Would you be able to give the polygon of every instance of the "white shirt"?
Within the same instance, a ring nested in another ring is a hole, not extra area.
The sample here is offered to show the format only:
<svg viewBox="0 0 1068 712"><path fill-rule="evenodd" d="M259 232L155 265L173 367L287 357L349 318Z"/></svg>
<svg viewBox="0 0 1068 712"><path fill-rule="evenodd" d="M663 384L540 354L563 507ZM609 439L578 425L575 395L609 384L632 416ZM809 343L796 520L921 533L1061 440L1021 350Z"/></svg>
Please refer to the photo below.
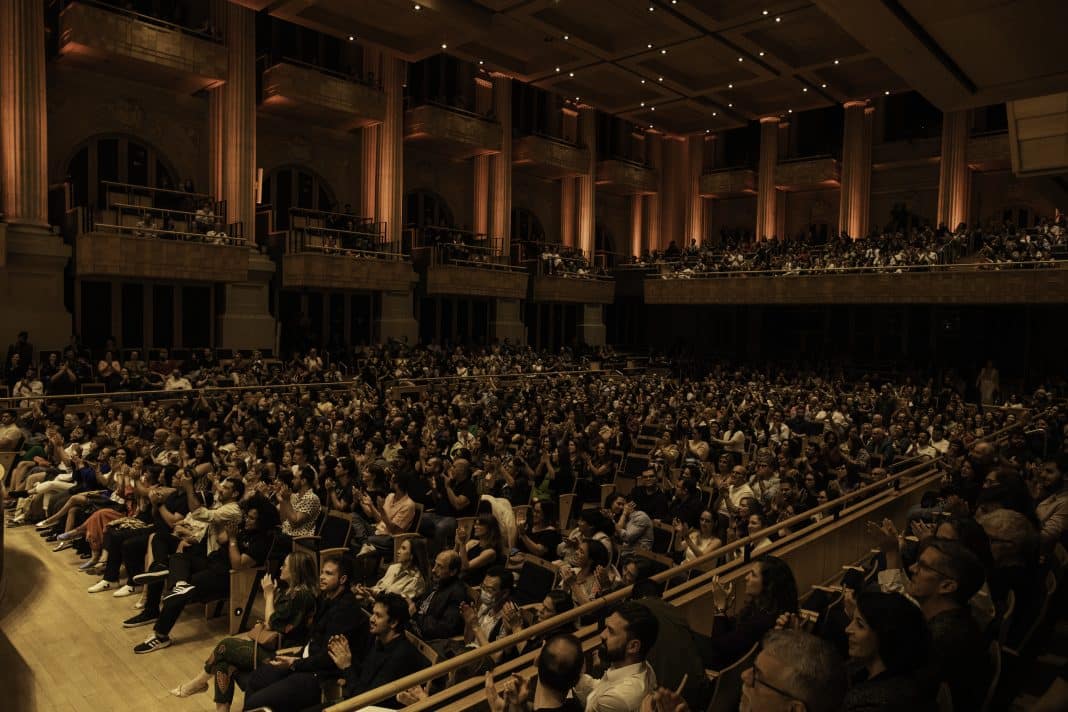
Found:
<svg viewBox="0 0 1068 712"><path fill-rule="evenodd" d="M737 486L730 485L727 487L726 496L730 501L732 505L736 508L740 506L745 497L755 498L754 492L748 484L744 483ZM720 512L729 512L725 498L721 503Z"/></svg>
<svg viewBox="0 0 1068 712"><path fill-rule="evenodd" d="M639 712L645 693L656 690L656 675L647 662L642 662L615 669L609 669L601 679L595 679L584 673L575 688L576 697L585 704L585 712Z"/></svg>

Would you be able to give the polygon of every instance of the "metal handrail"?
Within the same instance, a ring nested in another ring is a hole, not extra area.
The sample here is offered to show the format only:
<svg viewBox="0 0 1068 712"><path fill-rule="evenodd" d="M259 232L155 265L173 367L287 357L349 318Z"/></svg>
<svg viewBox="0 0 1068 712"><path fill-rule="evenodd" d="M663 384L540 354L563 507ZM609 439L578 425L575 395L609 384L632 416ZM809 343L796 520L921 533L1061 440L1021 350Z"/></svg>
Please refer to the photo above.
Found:
<svg viewBox="0 0 1068 712"><path fill-rule="evenodd" d="M235 236L228 234L224 237L214 237L201 233L192 233L145 227L112 225L103 223L95 223L93 227L94 231L103 229L107 231L113 231L121 233L141 233L145 232L152 233L153 239L164 239L180 237L187 242L197 242L211 246L233 246L228 243L242 243L247 242L243 236ZM215 238L223 240L223 244L214 243ZM145 235L133 234L132 237L146 237ZM237 222L231 225L238 225Z"/></svg>
<svg viewBox="0 0 1068 712"><path fill-rule="evenodd" d="M856 490L843 496L722 546L696 558L650 577L655 582L668 582L682 573L734 554L744 563L749 563L753 546L768 535L798 524L807 524L803 529L775 542L772 547L761 551L762 555L785 543L790 543L802 534L807 536L821 529L828 528L840 519L846 502L852 500L869 501L868 496L899 489L904 480L915 477L914 485L940 473L933 467L941 461L939 457ZM391 697L416 685L421 685L493 654L506 650L531 638L553 631L566 624L578 622L582 617L629 597L632 587L627 586L556 616L490 643L331 706L326 712L353 712ZM664 598L675 597L709 583L719 574L721 568L739 566L736 560L722 566L718 566L665 592ZM443 702L442 697L454 697L447 689L412 706L412 710L434 709ZM1004 439L1010 431L1025 424L1018 423L991 434L990 440L999 441ZM533 662L535 653L522 656L517 662ZM828 515L815 522L811 522L813 515L824 513Z"/></svg>
<svg viewBox="0 0 1068 712"><path fill-rule="evenodd" d="M213 196L209 194L199 193L193 193L180 190L146 186L107 180L102 180L101 185L106 186L112 186L127 189L127 192L134 192L163 193L182 196L189 198L194 198L216 202ZM87 0L77 0L84 3Z"/></svg>
<svg viewBox="0 0 1068 712"><path fill-rule="evenodd" d="M96 0L69 0L65 3L64 12L69 6L81 4L93 7L116 14L126 16L139 21L173 30L188 35L216 43L222 43L222 37L210 33L197 30L151 16L142 14L117 5Z"/></svg>

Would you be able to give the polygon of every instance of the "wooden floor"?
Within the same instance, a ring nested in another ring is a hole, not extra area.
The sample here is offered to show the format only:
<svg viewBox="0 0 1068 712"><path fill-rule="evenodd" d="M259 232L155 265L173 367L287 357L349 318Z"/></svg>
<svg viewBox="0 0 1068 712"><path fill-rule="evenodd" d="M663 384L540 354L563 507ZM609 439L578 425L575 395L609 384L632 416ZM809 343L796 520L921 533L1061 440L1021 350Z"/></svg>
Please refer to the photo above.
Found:
<svg viewBox="0 0 1068 712"><path fill-rule="evenodd" d="M198 673L215 641L226 636L226 617L205 621L201 605L189 605L172 632L173 646L145 655L134 655L132 648L152 633L151 625L125 630L120 623L137 612L132 608L137 596L117 599L107 592L90 595L85 590L98 579L76 570L80 560L72 550L55 553L30 526L6 530L5 590L0 605L0 710L7 712L91 712L141 710L215 710L210 691L184 700L172 697L167 691ZM242 698L238 690L233 708L240 711Z"/></svg>

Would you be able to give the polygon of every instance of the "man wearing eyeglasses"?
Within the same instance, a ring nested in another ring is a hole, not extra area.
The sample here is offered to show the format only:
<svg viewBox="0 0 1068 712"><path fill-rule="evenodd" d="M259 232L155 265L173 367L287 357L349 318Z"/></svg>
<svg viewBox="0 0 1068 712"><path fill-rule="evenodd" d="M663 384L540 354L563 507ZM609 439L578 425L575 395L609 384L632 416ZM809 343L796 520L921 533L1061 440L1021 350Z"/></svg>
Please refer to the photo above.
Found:
<svg viewBox="0 0 1068 712"><path fill-rule="evenodd" d="M742 674L742 695L739 712L835 712L840 709L847 687L847 676L842 660L830 644L811 634L793 630L773 630L765 635L760 652L752 666Z"/></svg>

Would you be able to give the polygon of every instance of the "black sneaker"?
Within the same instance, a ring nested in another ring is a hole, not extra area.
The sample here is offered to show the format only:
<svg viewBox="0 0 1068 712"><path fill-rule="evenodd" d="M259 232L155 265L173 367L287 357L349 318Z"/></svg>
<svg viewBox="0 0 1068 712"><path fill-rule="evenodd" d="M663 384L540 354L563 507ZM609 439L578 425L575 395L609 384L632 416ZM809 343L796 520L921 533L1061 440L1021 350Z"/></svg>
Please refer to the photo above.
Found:
<svg viewBox="0 0 1068 712"><path fill-rule="evenodd" d="M136 584L144 584L162 578L166 578L170 572L166 565L155 561L150 567L148 571L134 576L132 581Z"/></svg>
<svg viewBox="0 0 1068 712"><path fill-rule="evenodd" d="M170 646L172 641L168 638L162 638L154 634L141 643L134 647L135 654L144 654L156 651Z"/></svg>
<svg viewBox="0 0 1068 712"><path fill-rule="evenodd" d="M143 626L155 622L160 615L156 612L152 612L144 610L136 615L124 621L123 626L127 628L133 628Z"/></svg>
<svg viewBox="0 0 1068 712"><path fill-rule="evenodd" d="M195 589L194 585L183 582L179 582L172 591L162 597L161 602L165 602L173 598L183 597L188 595Z"/></svg>

